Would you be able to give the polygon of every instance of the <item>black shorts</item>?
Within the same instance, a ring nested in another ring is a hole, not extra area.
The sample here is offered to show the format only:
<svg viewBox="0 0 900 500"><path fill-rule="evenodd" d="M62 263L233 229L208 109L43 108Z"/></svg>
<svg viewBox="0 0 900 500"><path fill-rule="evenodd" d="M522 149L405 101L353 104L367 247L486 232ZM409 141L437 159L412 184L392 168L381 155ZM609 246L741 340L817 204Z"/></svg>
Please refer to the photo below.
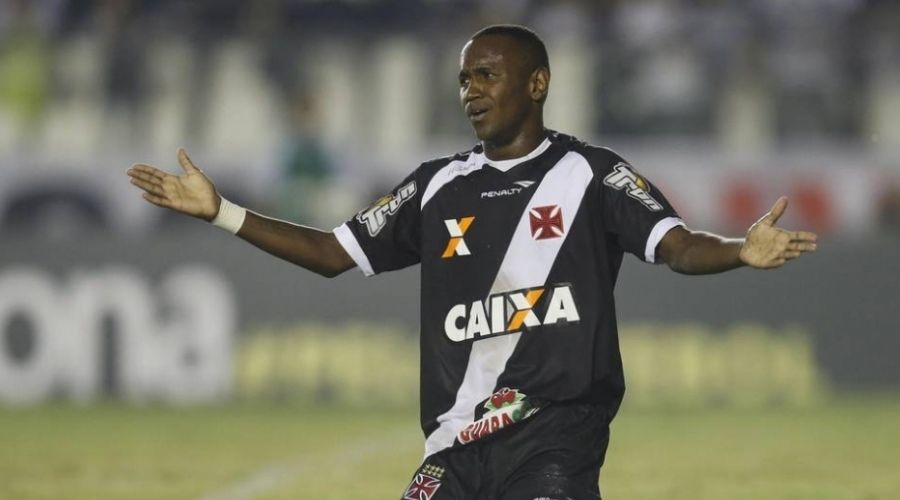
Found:
<svg viewBox="0 0 900 500"><path fill-rule="evenodd" d="M481 441L441 451L427 458L413 476L412 481L403 494L402 499L425 500L600 500L599 475L609 441L609 426L608 411L584 404L558 404L546 407L528 419Z"/></svg>

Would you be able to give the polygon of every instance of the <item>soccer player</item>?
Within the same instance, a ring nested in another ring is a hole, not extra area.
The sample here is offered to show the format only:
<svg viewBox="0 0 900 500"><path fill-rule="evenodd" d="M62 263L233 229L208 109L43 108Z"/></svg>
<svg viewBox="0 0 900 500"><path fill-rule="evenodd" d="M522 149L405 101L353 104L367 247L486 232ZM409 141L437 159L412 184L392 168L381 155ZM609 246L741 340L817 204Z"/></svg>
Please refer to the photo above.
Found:
<svg viewBox="0 0 900 500"><path fill-rule="evenodd" d="M783 230L775 225L788 203L783 197L738 240L688 229L661 192L614 152L544 128L542 113L550 82L550 68L544 44L530 29L502 24L478 31L462 49L459 75L460 101L479 141L472 150L423 163L391 192L329 233L252 213L223 199L207 176L180 149L177 156L185 174L176 176L147 165L134 165L127 173L148 202L213 222L271 254L330 278L356 266L367 276L421 264L421 423L425 436L425 458L402 497L410 499L599 499L598 480L609 437L609 427L624 394L624 377L618 345L613 290L625 251L649 263L665 262L673 271L688 274L718 273L746 265L761 269L776 268L816 248L816 234Z"/></svg>

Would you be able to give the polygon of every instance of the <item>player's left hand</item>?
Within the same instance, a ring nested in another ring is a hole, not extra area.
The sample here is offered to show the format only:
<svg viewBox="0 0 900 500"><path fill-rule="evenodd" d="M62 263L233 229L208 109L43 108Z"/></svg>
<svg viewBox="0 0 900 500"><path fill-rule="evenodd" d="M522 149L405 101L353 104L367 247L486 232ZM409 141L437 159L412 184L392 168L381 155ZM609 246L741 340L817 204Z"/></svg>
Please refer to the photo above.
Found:
<svg viewBox="0 0 900 500"><path fill-rule="evenodd" d="M817 234L804 231L787 231L775 225L786 209L788 204L788 198L783 196L777 200L772 209L749 228L739 256L743 263L756 268L765 269L771 269L780 267L788 261L799 257L806 252L814 252L817 247Z"/></svg>

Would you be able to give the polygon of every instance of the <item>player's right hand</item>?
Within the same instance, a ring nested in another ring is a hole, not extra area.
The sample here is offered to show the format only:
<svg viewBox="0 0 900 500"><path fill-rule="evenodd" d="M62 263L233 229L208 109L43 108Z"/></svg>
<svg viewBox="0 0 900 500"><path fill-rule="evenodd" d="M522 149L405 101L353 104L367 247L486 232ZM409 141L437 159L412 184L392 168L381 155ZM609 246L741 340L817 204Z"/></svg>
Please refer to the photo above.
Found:
<svg viewBox="0 0 900 500"><path fill-rule="evenodd" d="M218 213L221 199L210 179L196 166L192 162L183 148L179 148L177 155L180 165L184 171L184 175L174 175L163 171L149 165L135 164L127 172L131 183L143 190L143 198L154 205L172 209L179 212L209 221L215 218Z"/></svg>

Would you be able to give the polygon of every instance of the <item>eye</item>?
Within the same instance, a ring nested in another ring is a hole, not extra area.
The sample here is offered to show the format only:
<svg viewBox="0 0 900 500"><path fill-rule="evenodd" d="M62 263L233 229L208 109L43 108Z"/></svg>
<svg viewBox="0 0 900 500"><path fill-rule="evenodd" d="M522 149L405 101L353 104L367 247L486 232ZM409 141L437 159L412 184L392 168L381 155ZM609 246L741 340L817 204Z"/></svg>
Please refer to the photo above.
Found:
<svg viewBox="0 0 900 500"><path fill-rule="evenodd" d="M479 78L485 80L493 80L497 79L498 75L492 68L484 67L477 69L476 73Z"/></svg>

